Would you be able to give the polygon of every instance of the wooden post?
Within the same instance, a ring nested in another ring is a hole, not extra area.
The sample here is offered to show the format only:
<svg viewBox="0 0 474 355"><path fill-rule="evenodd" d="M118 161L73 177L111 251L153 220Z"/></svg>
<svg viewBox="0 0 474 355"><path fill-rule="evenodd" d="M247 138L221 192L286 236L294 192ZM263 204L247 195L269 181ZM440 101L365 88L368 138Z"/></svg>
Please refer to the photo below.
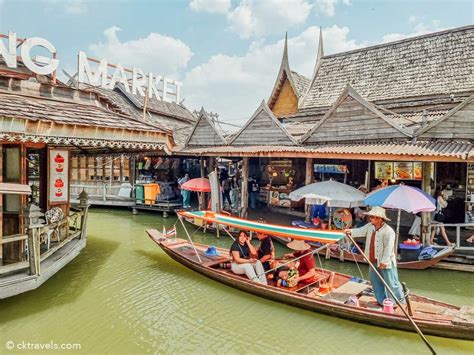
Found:
<svg viewBox="0 0 474 355"><path fill-rule="evenodd" d="M312 158L308 158L306 159L305 180L305 185L310 185L313 181L313 160ZM305 216L306 222L310 222L311 212L311 206L305 203Z"/></svg>
<svg viewBox="0 0 474 355"><path fill-rule="evenodd" d="M249 193L248 189L249 175L249 158L245 157L244 157L242 161L242 183L241 204L241 217L244 218L248 218L248 203Z"/></svg>
<svg viewBox="0 0 474 355"><path fill-rule="evenodd" d="M30 275L40 275L40 250L39 235L41 231L41 227L33 227L28 230L28 254L30 269Z"/></svg>
<svg viewBox="0 0 474 355"><path fill-rule="evenodd" d="M431 186L432 164L429 162L422 162L422 188L426 193L431 194ZM431 212L422 212L421 231L423 244L426 245L430 242L430 236L431 232L429 227L428 227L431 221Z"/></svg>
<svg viewBox="0 0 474 355"><path fill-rule="evenodd" d="M207 209L206 193L204 192L202 192L198 194L199 198L199 209L202 211ZM202 178L206 178L207 174L206 173L206 158L201 157L200 160L200 173Z"/></svg>

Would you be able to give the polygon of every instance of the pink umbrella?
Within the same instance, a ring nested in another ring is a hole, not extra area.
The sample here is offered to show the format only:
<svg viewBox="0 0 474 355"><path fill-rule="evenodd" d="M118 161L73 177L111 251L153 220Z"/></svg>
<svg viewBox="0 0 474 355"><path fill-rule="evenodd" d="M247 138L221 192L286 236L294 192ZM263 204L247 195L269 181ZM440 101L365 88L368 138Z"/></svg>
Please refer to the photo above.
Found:
<svg viewBox="0 0 474 355"><path fill-rule="evenodd" d="M208 179L206 178L196 178L188 181L181 185L181 188L185 190L197 192L210 192L211 190L210 183Z"/></svg>

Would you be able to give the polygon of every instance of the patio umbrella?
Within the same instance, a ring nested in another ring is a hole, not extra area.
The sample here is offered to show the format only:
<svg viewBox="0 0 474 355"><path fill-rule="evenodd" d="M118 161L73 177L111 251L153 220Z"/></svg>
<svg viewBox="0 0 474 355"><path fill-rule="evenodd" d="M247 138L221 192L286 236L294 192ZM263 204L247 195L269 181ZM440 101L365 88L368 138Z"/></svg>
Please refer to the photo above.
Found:
<svg viewBox="0 0 474 355"><path fill-rule="evenodd" d="M211 190L210 183L208 179L206 178L196 178L188 181L184 183L181 187L182 189L190 191L199 192L210 192Z"/></svg>
<svg viewBox="0 0 474 355"><path fill-rule="evenodd" d="M426 212L430 212L436 210L436 200L431 196L419 188L400 184L401 185L394 185L379 189L370 193L365 200L365 204L372 206L379 206L392 209L398 209L398 213L396 234L398 240L400 224L400 216L401 210L411 213Z"/></svg>
<svg viewBox="0 0 474 355"><path fill-rule="evenodd" d="M364 199L366 195L361 191L353 187L333 180L319 182L310 184L291 192L289 196L291 200L298 201L305 197L305 204L317 204L321 205L326 203L329 208L329 224L331 227L332 211L332 207L351 208L359 206L365 206Z"/></svg>
<svg viewBox="0 0 474 355"><path fill-rule="evenodd" d="M294 201L298 201L305 197L306 204L322 204L327 203L327 207L334 207L351 208L359 206L365 206L364 200L366 196L363 192L351 186L332 180L328 181L313 183L300 188L290 193L289 198Z"/></svg>

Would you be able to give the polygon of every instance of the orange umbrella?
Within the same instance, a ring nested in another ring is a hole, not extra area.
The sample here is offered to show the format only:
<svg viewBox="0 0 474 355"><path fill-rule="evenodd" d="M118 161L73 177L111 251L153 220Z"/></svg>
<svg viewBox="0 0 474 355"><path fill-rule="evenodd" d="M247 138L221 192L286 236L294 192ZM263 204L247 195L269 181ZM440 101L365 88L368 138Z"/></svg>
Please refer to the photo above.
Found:
<svg viewBox="0 0 474 355"><path fill-rule="evenodd" d="M210 183L208 179L206 178L196 178L188 181L181 185L181 188L185 190L199 192L210 192L211 190Z"/></svg>

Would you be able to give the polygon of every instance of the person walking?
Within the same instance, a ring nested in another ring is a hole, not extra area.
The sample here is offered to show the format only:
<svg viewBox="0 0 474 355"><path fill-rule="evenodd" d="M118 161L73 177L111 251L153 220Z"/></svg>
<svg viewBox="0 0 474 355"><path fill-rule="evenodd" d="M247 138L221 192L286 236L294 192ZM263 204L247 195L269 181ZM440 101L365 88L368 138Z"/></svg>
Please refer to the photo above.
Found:
<svg viewBox="0 0 474 355"><path fill-rule="evenodd" d="M185 173L184 177L178 180L178 183L183 200L183 208L190 208L190 199L191 191L186 190L182 189L182 185L186 182L190 180L189 173Z"/></svg>
<svg viewBox="0 0 474 355"><path fill-rule="evenodd" d="M257 181L256 176L253 176L251 181L249 181L250 202L250 205L251 209L255 209L257 208L257 204L258 196L260 189L260 187Z"/></svg>
<svg viewBox="0 0 474 355"><path fill-rule="evenodd" d="M223 206L224 208L227 200L229 207L229 209L231 209L232 203L230 195L231 187L231 179L228 177L227 177L221 181L221 187L223 199Z"/></svg>
<svg viewBox="0 0 474 355"><path fill-rule="evenodd" d="M240 184L240 180L236 173L231 179L231 189L230 193L231 205L233 211L238 211L239 209L240 191L241 187Z"/></svg>
<svg viewBox="0 0 474 355"><path fill-rule="evenodd" d="M366 237L365 252L371 262L393 292L395 296L401 303L405 303L402 287L399 281L396 262L395 235L393 228L389 226L386 222L391 220L388 219L384 208L375 205L371 210L365 213L371 222L360 228L348 229L344 230L345 233L355 238L360 237ZM372 268L370 268L369 275L377 303L382 306L384 300L391 297L389 293L385 289L384 285Z"/></svg>

